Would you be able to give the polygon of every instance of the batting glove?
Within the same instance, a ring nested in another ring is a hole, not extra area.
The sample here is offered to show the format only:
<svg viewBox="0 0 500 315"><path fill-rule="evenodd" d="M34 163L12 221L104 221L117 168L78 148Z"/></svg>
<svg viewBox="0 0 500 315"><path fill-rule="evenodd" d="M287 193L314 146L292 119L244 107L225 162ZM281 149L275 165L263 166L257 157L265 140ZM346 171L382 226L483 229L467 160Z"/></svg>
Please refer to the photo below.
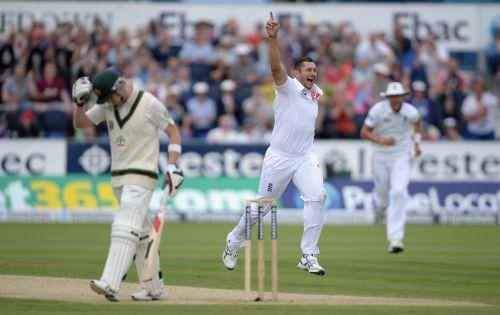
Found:
<svg viewBox="0 0 500 315"><path fill-rule="evenodd" d="M73 102L79 107L80 107L84 106L87 102L89 100L92 89L92 85L88 77L81 77L73 84L72 93Z"/></svg>
<svg viewBox="0 0 500 315"><path fill-rule="evenodd" d="M184 180L184 175L182 170L175 164L168 164L166 170L163 181L162 185L162 189L168 189L168 193L170 197L172 197L176 194L177 190L182 184Z"/></svg>

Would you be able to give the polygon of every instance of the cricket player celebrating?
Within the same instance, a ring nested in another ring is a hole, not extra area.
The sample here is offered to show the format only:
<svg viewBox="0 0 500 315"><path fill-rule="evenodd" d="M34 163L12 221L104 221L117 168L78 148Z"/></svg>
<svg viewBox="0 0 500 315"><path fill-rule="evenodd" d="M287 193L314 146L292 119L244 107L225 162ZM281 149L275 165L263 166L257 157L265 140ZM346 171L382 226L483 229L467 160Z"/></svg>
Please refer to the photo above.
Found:
<svg viewBox="0 0 500 315"><path fill-rule="evenodd" d="M120 207L114 218L111 230L111 242L105 266L100 280L91 280L90 285L91 289L111 301L118 301L120 284L134 258L141 283L142 290L132 295L132 299L144 301L165 299L164 286L160 271L159 254L155 254L153 279L146 279L145 260L148 236L152 228L152 224L147 212L151 197L158 178L159 130L165 131L169 137L168 156L168 164L162 188L167 187L169 196L173 196L183 181L183 175L176 163L181 152L181 144L180 133L163 104L150 93L138 90L132 83L123 79L119 73L111 69L106 69L96 75L92 83L85 77L80 78L73 84L73 99L76 105L73 120L76 128L83 128L106 121L108 127L112 161L111 168L111 183ZM85 106L92 106L94 102L98 104L85 111Z"/></svg>
<svg viewBox="0 0 500 315"><path fill-rule="evenodd" d="M400 83L393 82L388 84L386 91L380 94L385 99L375 104L370 110L361 130L361 138L373 141L373 149L372 166L374 178L374 195L375 207L379 212L386 208L387 231L387 238L389 242L389 253L398 253L403 251L403 242L406 216L405 207L408 197L407 187L409 183L410 169L410 160L412 145L412 133L415 153L418 157L421 153L420 146L422 122L417 109L410 104L404 102L404 96L408 94Z"/></svg>
<svg viewBox="0 0 500 315"><path fill-rule="evenodd" d="M322 91L314 84L317 76L316 64L310 57L302 57L295 62L293 73L295 78L290 78L281 64L278 42L278 35L279 27L271 13L266 25L266 30L269 37L269 58L272 75L276 89L276 97L273 105L275 122L270 145L264 157L257 198L279 198L291 179L299 190L304 201L304 229L301 244L302 256L297 267L318 275L324 275L325 271L318 262L317 257L319 250L317 245L323 225L325 192L321 170L316 156L313 150L313 143L316 119L318 112L318 98L322 95ZM236 265L238 249L244 245L245 218L244 214L236 227L228 234L225 249L222 256L223 263L227 269L232 270ZM257 209L252 208L251 217L251 225L256 224L258 217ZM269 205L264 210L266 214L270 209Z"/></svg>

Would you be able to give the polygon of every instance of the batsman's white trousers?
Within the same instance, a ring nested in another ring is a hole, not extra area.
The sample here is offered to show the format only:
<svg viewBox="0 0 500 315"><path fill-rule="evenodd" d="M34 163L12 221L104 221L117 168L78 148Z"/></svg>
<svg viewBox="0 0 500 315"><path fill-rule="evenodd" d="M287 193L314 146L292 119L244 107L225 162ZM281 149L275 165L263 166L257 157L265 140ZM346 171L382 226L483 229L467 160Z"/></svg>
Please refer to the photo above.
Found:
<svg viewBox="0 0 500 315"><path fill-rule="evenodd" d="M150 219L147 215L147 210L153 191L137 185L126 185L122 187L115 187L114 190L115 195L120 205L119 211L115 214L111 230L111 243L109 248L108 255L101 279L107 283L113 290L118 291L122 280L129 268L137 251L137 247L147 239L147 234L151 228L151 224Z"/></svg>
<svg viewBox="0 0 500 315"><path fill-rule="evenodd" d="M317 245L323 225L324 217L324 206L325 192L322 174L316 154L313 152L301 155L293 155L282 152L272 148L268 148L264 158L260 180L257 198L267 198L278 199L280 197L291 180L300 192L301 197L304 201L304 229L301 244L301 249L303 254L319 254L319 249ZM245 216L244 213L236 227L228 234L227 239L228 244L235 248L244 246L245 237ZM252 207L251 216L251 221L252 225L256 223L258 219L257 207ZM264 209L266 215L270 208L269 204Z"/></svg>
<svg viewBox="0 0 500 315"><path fill-rule="evenodd" d="M375 205L379 210L386 209L387 237L388 241L397 240L403 240L406 217L405 205L408 199L408 188L410 173L410 159L409 155L381 156L374 154L372 161L372 167L374 178L374 197Z"/></svg>

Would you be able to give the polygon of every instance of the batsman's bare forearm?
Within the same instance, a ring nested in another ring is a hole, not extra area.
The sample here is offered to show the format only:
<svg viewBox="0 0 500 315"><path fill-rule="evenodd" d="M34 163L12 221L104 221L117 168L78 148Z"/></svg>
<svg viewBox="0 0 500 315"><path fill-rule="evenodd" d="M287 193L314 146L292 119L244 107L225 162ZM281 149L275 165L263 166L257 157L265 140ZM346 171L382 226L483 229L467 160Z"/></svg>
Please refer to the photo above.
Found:
<svg viewBox="0 0 500 315"><path fill-rule="evenodd" d="M178 127L174 124L170 124L172 125L168 125L165 131L168 136L169 140L169 144L174 144L181 145L181 136ZM176 164L178 160L179 156L179 153L175 152L168 152L168 163L171 164Z"/></svg>
<svg viewBox="0 0 500 315"><path fill-rule="evenodd" d="M371 128L366 125L363 125L361 129L360 136L363 140L364 139L371 141L371 142L379 144L381 139L377 136L372 133Z"/></svg>
<svg viewBox="0 0 500 315"><path fill-rule="evenodd" d="M268 41L269 43L268 55L270 64L271 71L275 84L279 86L285 83L287 78L287 74L284 68L281 63L278 39L277 37L269 37Z"/></svg>
<svg viewBox="0 0 500 315"><path fill-rule="evenodd" d="M88 127L93 125L93 124L90 120L85 113L85 111L84 106L80 107L77 106L73 112L73 123L75 128L83 128Z"/></svg>

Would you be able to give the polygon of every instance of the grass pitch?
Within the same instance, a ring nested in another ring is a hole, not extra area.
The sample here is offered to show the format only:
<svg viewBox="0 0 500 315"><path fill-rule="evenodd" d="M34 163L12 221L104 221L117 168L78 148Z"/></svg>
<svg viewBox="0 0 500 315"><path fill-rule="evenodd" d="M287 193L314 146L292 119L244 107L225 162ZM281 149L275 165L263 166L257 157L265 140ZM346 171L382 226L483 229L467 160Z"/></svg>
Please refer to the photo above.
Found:
<svg viewBox="0 0 500 315"><path fill-rule="evenodd" d="M139 305L89 305L77 303L25 300L0 298L1 314L48 314L57 311L64 313L121 314L137 313L150 314L166 311L176 314L212 314L224 312L231 314L282 314L298 313L331 314L333 310L340 314L434 313L445 314L500 313L500 227L494 226L407 226L406 251L398 256L386 253L385 229L381 226L325 226L320 242L321 254L318 259L327 272L326 276L320 277L298 270L296 265L300 256L300 239L302 230L301 226L279 225L279 252L280 292L423 298L478 302L492 305L486 308L358 306L279 306L267 305L257 306L223 305L219 306ZM27 224L1 223L0 228L0 274L12 274L80 278L92 278L99 277L103 267L109 243L110 224ZM242 254L236 270L227 272L220 260L227 232L232 228L232 224L209 224L167 223L161 245L162 267L167 285L178 285L217 288L243 289ZM137 281L135 267L131 268L126 281ZM267 242L266 253L269 267L270 247ZM266 289L270 290L269 280Z"/></svg>

